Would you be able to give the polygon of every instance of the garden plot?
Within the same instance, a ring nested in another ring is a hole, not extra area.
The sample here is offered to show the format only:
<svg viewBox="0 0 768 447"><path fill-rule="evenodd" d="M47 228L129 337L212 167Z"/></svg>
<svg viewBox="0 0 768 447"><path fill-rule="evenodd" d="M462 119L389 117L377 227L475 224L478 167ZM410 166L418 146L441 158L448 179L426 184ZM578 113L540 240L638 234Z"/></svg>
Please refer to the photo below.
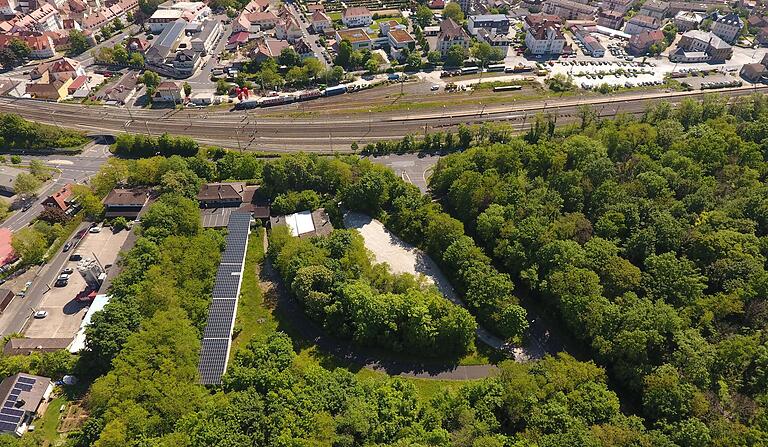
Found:
<svg viewBox="0 0 768 447"><path fill-rule="evenodd" d="M458 297L447 279L433 260L425 253L419 249L403 241L386 229L382 223L364 214L353 212L347 212L344 216L344 223L347 228L357 230L363 237L366 248L373 252L376 263L387 263L393 273L407 273L424 276L428 282L434 284L443 295L454 303L461 305L461 301Z"/></svg>

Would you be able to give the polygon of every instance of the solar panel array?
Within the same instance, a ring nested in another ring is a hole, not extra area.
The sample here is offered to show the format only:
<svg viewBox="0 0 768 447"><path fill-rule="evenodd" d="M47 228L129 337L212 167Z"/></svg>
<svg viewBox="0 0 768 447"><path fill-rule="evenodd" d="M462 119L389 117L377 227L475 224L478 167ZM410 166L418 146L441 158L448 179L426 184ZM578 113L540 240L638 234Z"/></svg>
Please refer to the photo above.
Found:
<svg viewBox="0 0 768 447"><path fill-rule="evenodd" d="M200 358L198 369L201 383L206 384L219 384L226 369L231 345L231 341L244 265L250 225L250 213L232 213L229 218L226 245L217 272L212 294L213 299L209 309L207 321L203 336Z"/></svg>
<svg viewBox="0 0 768 447"><path fill-rule="evenodd" d="M36 382L36 379L22 376L18 378L11 391L0 410L0 433L11 433L15 431L21 423L25 413L23 410L16 408L17 402L22 391L27 392L32 390L33 386Z"/></svg>

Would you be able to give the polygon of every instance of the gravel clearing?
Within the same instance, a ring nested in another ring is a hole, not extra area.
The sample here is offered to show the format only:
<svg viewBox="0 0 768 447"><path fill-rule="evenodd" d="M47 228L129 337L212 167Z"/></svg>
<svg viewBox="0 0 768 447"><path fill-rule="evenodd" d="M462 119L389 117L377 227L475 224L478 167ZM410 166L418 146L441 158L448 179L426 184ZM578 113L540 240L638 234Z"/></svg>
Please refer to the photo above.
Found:
<svg viewBox="0 0 768 447"><path fill-rule="evenodd" d="M429 283L435 284L439 291L447 298L456 304L463 305L462 301L458 298L450 283L433 260L425 253L419 249L403 241L387 230L381 222L364 214L353 212L346 212L344 216L344 223L347 228L356 230L363 236L365 245L374 255L376 263L387 263L393 273L408 273L416 275L423 275Z"/></svg>

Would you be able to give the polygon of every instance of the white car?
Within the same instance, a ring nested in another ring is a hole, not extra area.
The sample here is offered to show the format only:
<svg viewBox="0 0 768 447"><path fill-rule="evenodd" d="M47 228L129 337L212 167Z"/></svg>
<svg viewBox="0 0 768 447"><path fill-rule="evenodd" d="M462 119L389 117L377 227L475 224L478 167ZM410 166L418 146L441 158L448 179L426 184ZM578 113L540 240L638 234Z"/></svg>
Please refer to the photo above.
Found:
<svg viewBox="0 0 768 447"><path fill-rule="evenodd" d="M431 87L431 91L435 91L439 90L440 86L438 85L432 85Z"/></svg>
<svg viewBox="0 0 768 447"><path fill-rule="evenodd" d="M92 233L100 233L101 231L101 227L99 226L95 226L91 228L90 228L89 232Z"/></svg>
<svg viewBox="0 0 768 447"><path fill-rule="evenodd" d="M39 311L35 311L33 315L35 319L42 319L47 317L49 312L41 310Z"/></svg>

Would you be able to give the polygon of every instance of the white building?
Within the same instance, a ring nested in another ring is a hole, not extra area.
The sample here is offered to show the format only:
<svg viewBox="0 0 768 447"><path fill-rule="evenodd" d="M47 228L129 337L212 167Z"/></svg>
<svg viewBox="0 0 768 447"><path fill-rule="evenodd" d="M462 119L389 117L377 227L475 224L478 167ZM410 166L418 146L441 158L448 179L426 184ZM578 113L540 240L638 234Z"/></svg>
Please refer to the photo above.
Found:
<svg viewBox="0 0 768 447"><path fill-rule="evenodd" d="M349 7L344 10L342 14L342 21L345 26L350 27L358 27L367 26L373 23L372 13L365 7Z"/></svg>
<svg viewBox="0 0 768 447"><path fill-rule="evenodd" d="M657 0L647 0L642 6L638 14L639 15L644 15L656 18L656 19L661 20L668 14L670 7L669 3L663 1Z"/></svg>
<svg viewBox="0 0 768 447"><path fill-rule="evenodd" d="M565 37L559 29L549 25L540 25L527 30L525 40L526 46L529 52L534 55L557 55L562 53L566 43Z"/></svg>
<svg viewBox="0 0 768 447"><path fill-rule="evenodd" d="M215 44L220 38L222 34L222 27L220 21L216 20L206 20L203 24L202 31L196 35L191 40L191 45L193 50L200 53L205 54L212 50Z"/></svg>
<svg viewBox="0 0 768 447"><path fill-rule="evenodd" d="M323 11L317 10L311 15L311 23L313 30L317 33L323 33L326 29L330 29L332 26L332 21Z"/></svg>
<svg viewBox="0 0 768 447"><path fill-rule="evenodd" d="M735 13L731 13L719 17L713 22L711 28L711 32L725 41L731 43L733 43L736 39L744 25L744 24L740 17Z"/></svg>
<svg viewBox="0 0 768 447"><path fill-rule="evenodd" d="M458 45L465 49L469 49L470 38L463 28L452 19L449 18L442 21L440 25L440 30L437 37L437 49L442 55L446 55L449 49L453 46Z"/></svg>
<svg viewBox="0 0 768 447"><path fill-rule="evenodd" d="M639 34L644 31L648 31L649 32L660 28L660 21L654 17L642 15L636 15L627 22L624 32L630 35L634 35Z"/></svg>
<svg viewBox="0 0 768 447"><path fill-rule="evenodd" d="M705 15L697 12L687 11L679 11L674 18L674 24L679 32L685 32L691 30L697 29L704 19Z"/></svg>

